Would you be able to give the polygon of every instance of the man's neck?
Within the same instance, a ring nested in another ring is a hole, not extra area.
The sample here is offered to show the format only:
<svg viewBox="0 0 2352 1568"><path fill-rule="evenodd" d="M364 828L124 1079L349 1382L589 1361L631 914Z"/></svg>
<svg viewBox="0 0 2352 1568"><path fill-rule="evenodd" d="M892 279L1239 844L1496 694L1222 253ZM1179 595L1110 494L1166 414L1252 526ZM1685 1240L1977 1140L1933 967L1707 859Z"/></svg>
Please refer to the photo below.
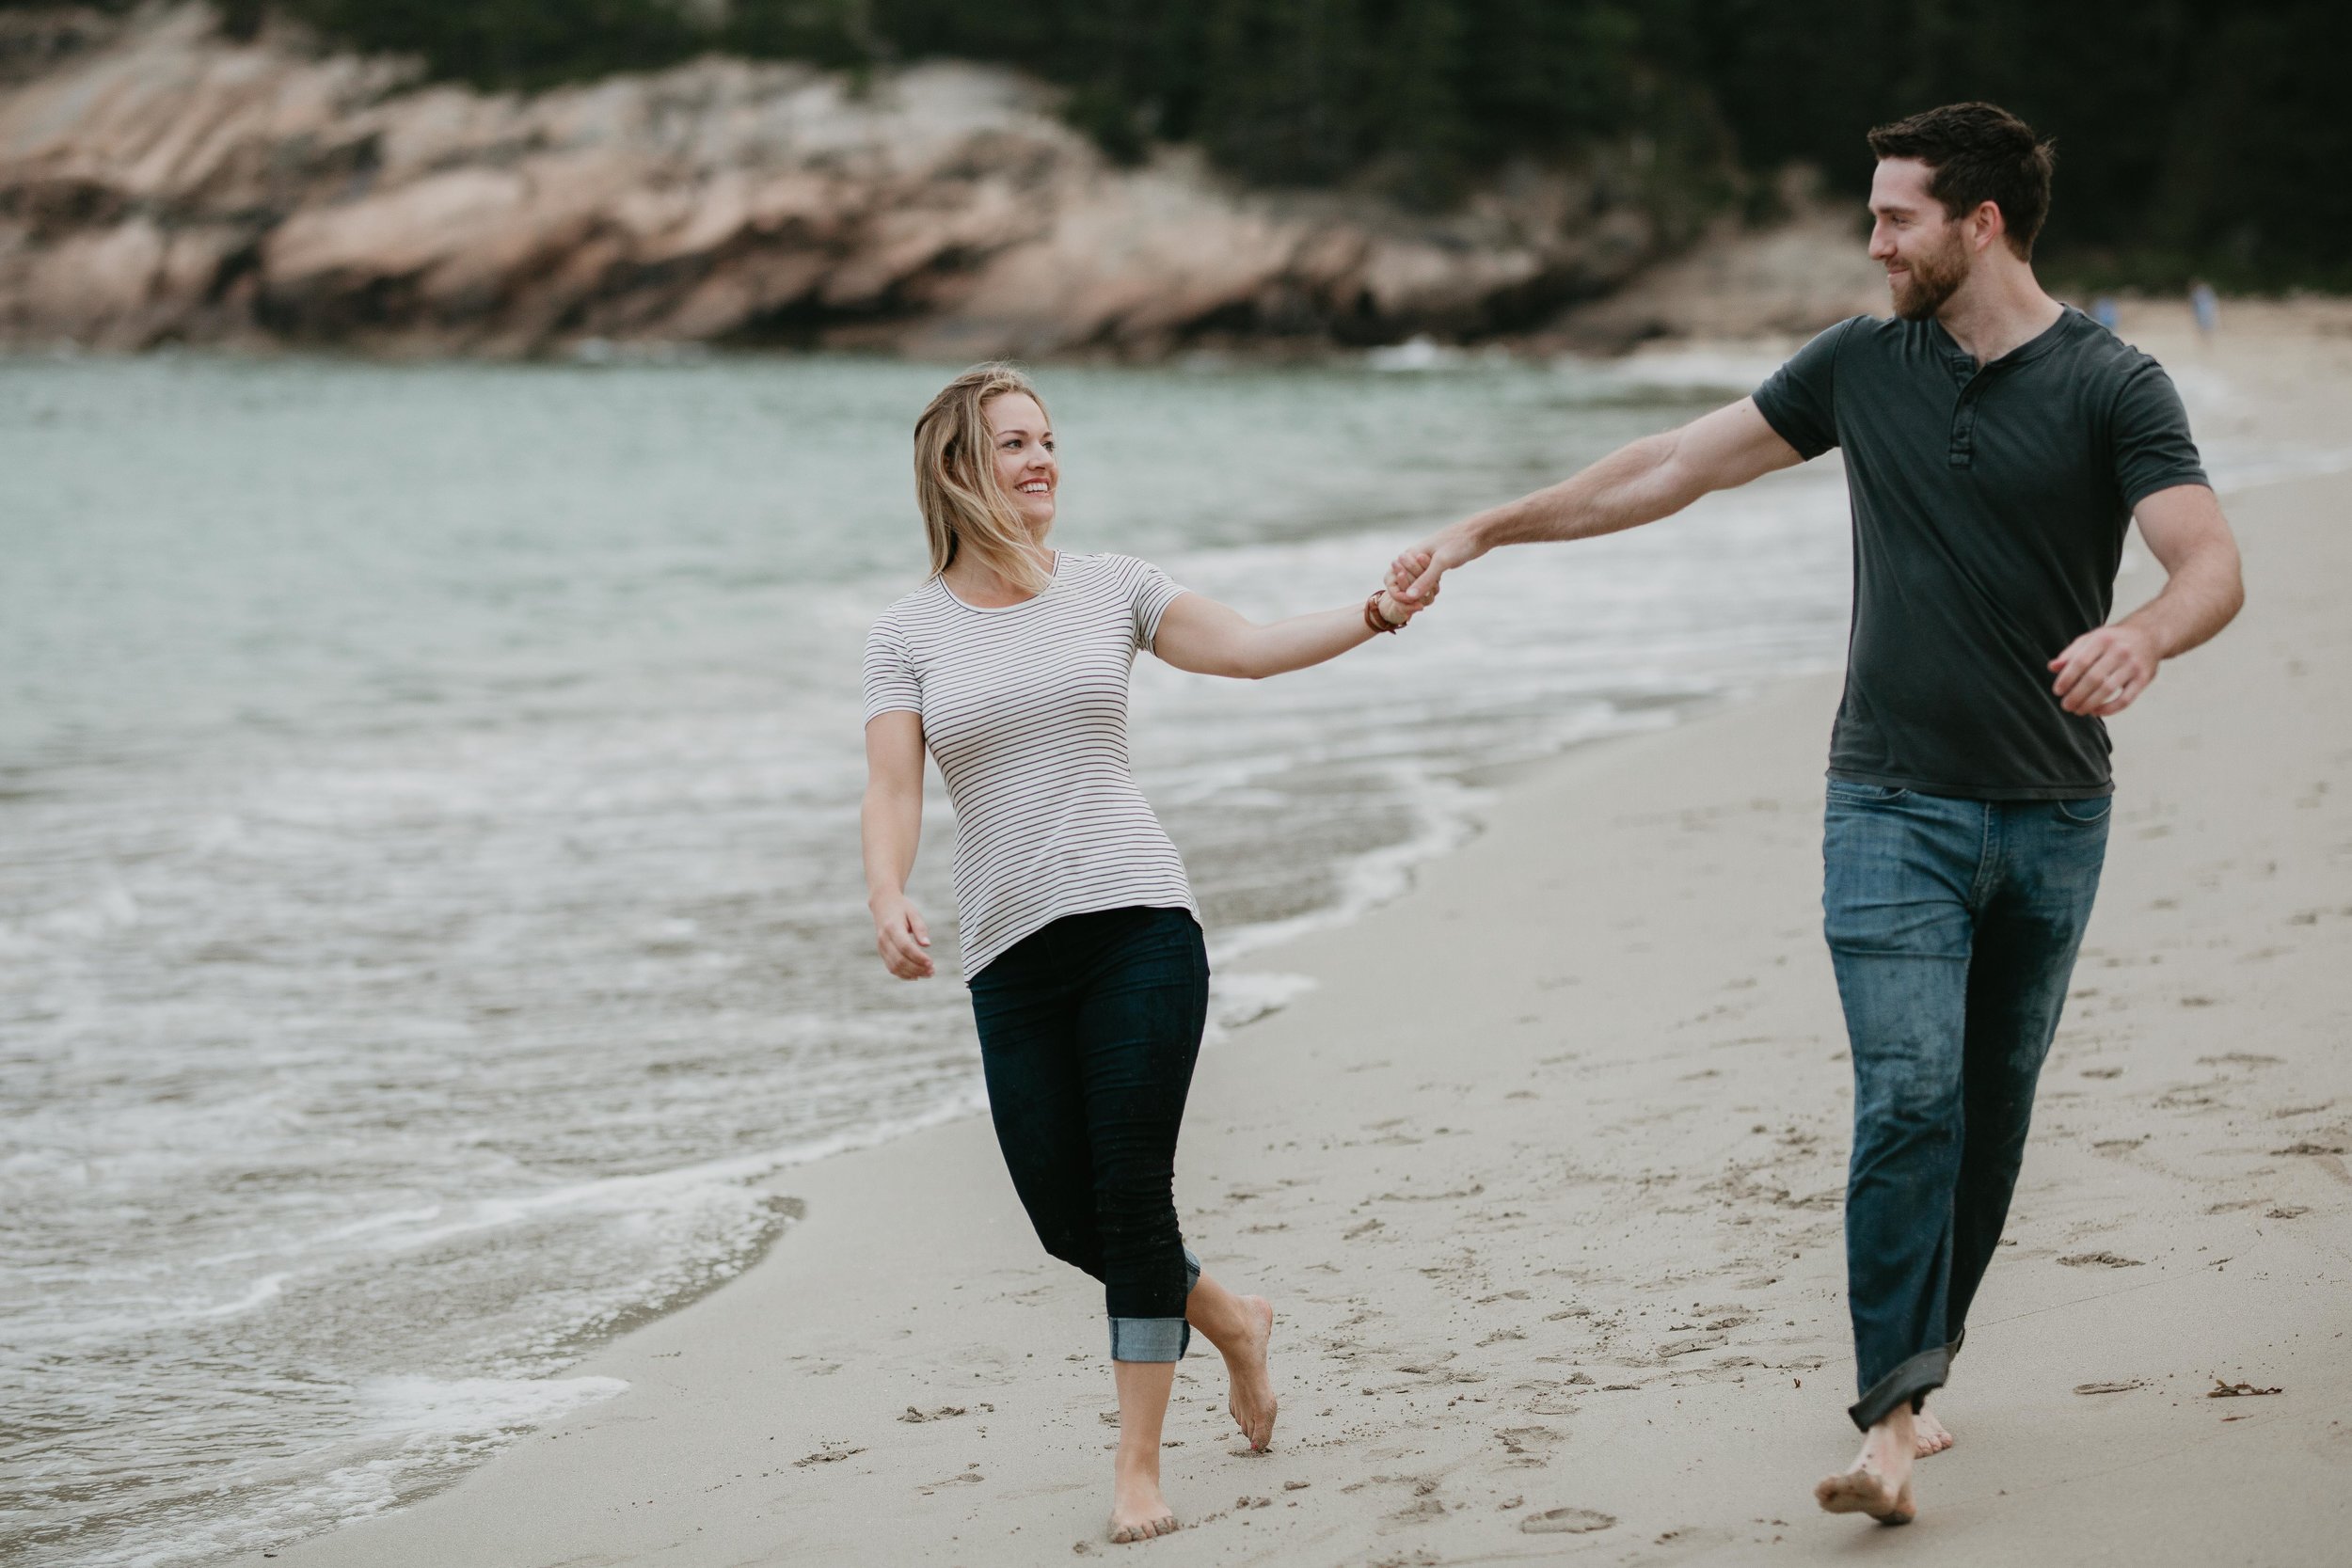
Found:
<svg viewBox="0 0 2352 1568"><path fill-rule="evenodd" d="M1937 321L1961 347L1981 365L2003 356L2047 330L2062 314L2063 308L2042 290L2028 264L1989 259L1979 263L1968 279L1937 312Z"/></svg>

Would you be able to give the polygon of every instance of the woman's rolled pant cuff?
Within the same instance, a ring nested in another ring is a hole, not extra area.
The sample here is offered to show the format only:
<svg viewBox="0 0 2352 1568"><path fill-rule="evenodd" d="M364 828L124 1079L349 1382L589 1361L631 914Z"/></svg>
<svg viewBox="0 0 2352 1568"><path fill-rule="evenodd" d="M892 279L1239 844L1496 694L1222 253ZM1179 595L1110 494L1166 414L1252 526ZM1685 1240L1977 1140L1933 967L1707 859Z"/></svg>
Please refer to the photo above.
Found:
<svg viewBox="0 0 2352 1568"><path fill-rule="evenodd" d="M1848 1411L1856 1427L1866 1432L1906 1403L1916 1411L1927 1393L1945 1385L1957 1343L1922 1352L1905 1360L1872 1386Z"/></svg>
<svg viewBox="0 0 2352 1568"><path fill-rule="evenodd" d="M1112 1360L1123 1362L1164 1363L1182 1361L1187 1350L1190 1337L1189 1325L1184 1318L1114 1318L1109 1319Z"/></svg>
<svg viewBox="0 0 2352 1568"><path fill-rule="evenodd" d="M1184 1318L1137 1318L1114 1316L1109 1319L1112 1358L1116 1361L1145 1362L1174 1362L1183 1359L1188 1348L1191 1328ZM1187 1246L1183 1253L1185 1269L1185 1292L1187 1299L1202 1273L1199 1258Z"/></svg>

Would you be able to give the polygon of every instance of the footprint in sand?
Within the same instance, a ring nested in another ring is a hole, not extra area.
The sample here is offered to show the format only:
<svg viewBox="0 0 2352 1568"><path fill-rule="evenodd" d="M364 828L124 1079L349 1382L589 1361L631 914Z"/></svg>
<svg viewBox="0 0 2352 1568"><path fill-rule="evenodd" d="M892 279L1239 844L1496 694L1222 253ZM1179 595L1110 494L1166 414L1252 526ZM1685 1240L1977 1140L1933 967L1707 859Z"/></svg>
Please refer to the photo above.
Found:
<svg viewBox="0 0 2352 1568"><path fill-rule="evenodd" d="M985 1479L977 1467L977 1462L973 1462L964 1472L946 1478L917 1488L920 1495L931 1496L938 1489L958 1484L979 1483Z"/></svg>
<svg viewBox="0 0 2352 1568"><path fill-rule="evenodd" d="M796 1467L805 1467L817 1465L839 1463L866 1450L862 1447L852 1447L843 1443L827 1443L822 1449L793 1462Z"/></svg>
<svg viewBox="0 0 2352 1568"><path fill-rule="evenodd" d="M1617 1522L1614 1516L1595 1511L1578 1508L1557 1508L1523 1518L1518 1527L1524 1533L1589 1533L1612 1528Z"/></svg>

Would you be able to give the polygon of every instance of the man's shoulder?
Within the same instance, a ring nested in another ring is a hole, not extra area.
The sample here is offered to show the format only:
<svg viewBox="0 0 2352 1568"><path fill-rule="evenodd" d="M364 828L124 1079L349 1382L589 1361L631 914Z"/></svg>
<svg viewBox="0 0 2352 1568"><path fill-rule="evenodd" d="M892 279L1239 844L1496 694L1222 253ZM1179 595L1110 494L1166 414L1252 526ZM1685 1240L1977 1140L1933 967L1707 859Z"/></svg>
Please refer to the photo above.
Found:
<svg viewBox="0 0 2352 1568"><path fill-rule="evenodd" d="M2127 342L2071 305L2058 320L2064 336L2053 359L2060 359L2071 373L2110 383L2125 381L2149 372L2164 372L2164 365L2151 353Z"/></svg>
<svg viewBox="0 0 2352 1568"><path fill-rule="evenodd" d="M1923 350L1932 346L1931 323L1907 321L1896 316L1856 315L1834 324L1819 332L1788 362L1797 372L1836 370L1840 372L1856 368L1900 365L1915 360Z"/></svg>

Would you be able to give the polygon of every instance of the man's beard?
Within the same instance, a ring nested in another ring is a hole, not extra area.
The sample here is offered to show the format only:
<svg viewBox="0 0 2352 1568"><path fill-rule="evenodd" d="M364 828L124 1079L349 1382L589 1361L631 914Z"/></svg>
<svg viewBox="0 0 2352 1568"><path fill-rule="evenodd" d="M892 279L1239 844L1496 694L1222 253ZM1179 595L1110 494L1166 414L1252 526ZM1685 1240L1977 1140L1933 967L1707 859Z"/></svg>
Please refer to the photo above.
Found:
<svg viewBox="0 0 2352 1568"><path fill-rule="evenodd" d="M1908 321L1921 321L1933 317L1969 277L1970 259L1964 246L1956 236L1952 244L1906 261L1907 280L1889 279L1897 316Z"/></svg>

